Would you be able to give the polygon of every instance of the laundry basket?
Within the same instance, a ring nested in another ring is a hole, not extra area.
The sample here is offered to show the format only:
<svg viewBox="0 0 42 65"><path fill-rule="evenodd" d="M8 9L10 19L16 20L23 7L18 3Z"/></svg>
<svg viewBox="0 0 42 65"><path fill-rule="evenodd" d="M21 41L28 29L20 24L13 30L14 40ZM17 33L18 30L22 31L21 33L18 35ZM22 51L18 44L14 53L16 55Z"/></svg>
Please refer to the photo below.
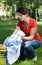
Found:
<svg viewBox="0 0 42 65"><path fill-rule="evenodd" d="M0 46L0 65L6 65L6 49L1 43Z"/></svg>

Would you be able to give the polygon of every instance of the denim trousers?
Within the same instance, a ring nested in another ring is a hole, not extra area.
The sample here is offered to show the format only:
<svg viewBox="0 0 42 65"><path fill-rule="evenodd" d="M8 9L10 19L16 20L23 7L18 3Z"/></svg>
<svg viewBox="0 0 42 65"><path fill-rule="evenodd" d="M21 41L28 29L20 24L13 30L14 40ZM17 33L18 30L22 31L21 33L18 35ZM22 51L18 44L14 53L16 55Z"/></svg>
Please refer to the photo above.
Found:
<svg viewBox="0 0 42 65"><path fill-rule="evenodd" d="M27 41L22 43L21 50L21 55L25 57L31 55L33 57L35 57L36 56L35 49L39 48L41 46L41 42L37 40L30 40L32 41ZM23 57L22 56L22 58L23 58Z"/></svg>

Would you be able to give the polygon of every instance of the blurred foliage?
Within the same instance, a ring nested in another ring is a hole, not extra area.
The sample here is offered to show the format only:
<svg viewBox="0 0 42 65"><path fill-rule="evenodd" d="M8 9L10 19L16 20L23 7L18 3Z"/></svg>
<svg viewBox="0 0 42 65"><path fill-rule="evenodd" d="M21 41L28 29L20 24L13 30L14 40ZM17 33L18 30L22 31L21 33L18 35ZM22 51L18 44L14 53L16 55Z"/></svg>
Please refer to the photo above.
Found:
<svg viewBox="0 0 42 65"><path fill-rule="evenodd" d="M28 5L32 4L30 5L34 4L34 6L38 8L40 4L41 6L42 4L42 0L0 0L0 2L8 4L10 6L12 6L13 3L18 4L21 6L23 6L27 4Z"/></svg>
<svg viewBox="0 0 42 65"><path fill-rule="evenodd" d="M1 4L2 6L3 2L6 7L6 9L12 7L12 14L11 12L12 16L15 16L15 12L14 9L13 4L16 4L18 9L19 7L23 6L27 6L26 7L31 9L32 17L35 18L35 9L38 8L38 10L41 5L42 7L42 0L0 0L0 6ZM42 17L42 14L41 15Z"/></svg>

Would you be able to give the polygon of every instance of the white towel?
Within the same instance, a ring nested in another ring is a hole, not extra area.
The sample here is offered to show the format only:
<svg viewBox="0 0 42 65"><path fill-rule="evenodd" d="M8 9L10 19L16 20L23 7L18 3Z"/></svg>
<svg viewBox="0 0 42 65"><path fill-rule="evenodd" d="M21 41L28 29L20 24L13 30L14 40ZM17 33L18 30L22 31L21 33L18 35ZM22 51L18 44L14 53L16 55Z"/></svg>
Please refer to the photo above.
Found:
<svg viewBox="0 0 42 65"><path fill-rule="evenodd" d="M8 63L11 64L15 63L18 59L20 55L20 52L22 40L21 41L20 36L25 36L25 33L20 30L14 35L13 33L10 37L7 37L4 42L4 44L7 48L8 53L7 54Z"/></svg>

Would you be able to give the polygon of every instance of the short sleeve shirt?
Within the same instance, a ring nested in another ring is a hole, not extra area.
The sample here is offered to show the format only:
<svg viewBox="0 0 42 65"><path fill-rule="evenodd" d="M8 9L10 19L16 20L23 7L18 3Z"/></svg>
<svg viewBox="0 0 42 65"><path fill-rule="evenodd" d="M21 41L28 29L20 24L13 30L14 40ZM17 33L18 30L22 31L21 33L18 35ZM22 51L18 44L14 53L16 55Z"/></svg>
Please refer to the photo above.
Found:
<svg viewBox="0 0 42 65"><path fill-rule="evenodd" d="M23 32L24 32L26 36L30 36L31 27L32 28L38 27L37 26L37 22L34 20L36 19L30 18L29 23L25 29L23 22L21 21L18 22L17 27L18 25ZM41 41L40 35L38 33L38 29L35 34L34 39L37 40Z"/></svg>

